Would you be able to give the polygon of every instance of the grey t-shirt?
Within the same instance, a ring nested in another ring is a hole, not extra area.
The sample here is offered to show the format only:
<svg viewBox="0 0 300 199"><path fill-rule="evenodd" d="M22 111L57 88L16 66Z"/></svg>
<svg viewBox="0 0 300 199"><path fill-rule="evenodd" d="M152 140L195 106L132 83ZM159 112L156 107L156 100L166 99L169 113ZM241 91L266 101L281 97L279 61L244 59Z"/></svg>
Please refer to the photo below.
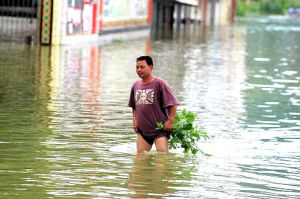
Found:
<svg viewBox="0 0 300 199"><path fill-rule="evenodd" d="M179 104L173 92L167 83L162 78L156 77L153 81L147 84L143 84L141 80L137 80L132 87L131 90L128 106L136 110L136 120L138 126L146 136L155 136L156 132L155 128L157 127L157 122L161 122L164 123L168 118L168 114L167 107Z"/></svg>

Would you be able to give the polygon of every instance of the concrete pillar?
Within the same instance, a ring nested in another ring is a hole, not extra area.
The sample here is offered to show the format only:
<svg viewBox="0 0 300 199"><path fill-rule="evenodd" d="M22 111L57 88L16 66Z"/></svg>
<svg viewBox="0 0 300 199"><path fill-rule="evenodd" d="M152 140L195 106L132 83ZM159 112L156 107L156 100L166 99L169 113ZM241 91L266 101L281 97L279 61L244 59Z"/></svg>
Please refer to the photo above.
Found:
<svg viewBox="0 0 300 199"><path fill-rule="evenodd" d="M164 15L163 11L164 13L163 9L164 11L164 6L161 4L157 4L157 12L158 10L157 17L157 26L161 26L163 24L164 20L163 17L164 19Z"/></svg>
<svg viewBox="0 0 300 199"><path fill-rule="evenodd" d="M191 6L185 6L185 18L187 26L188 24L192 24L191 23L192 14L191 16L192 12L191 14L192 11Z"/></svg>
<svg viewBox="0 0 300 199"><path fill-rule="evenodd" d="M158 7L156 2L153 3L152 18L152 24L156 26L157 25L158 15Z"/></svg>
<svg viewBox="0 0 300 199"><path fill-rule="evenodd" d="M41 8L42 12L41 17L41 24L40 43L44 45L51 45L51 43L53 39L53 31L55 31L55 27L53 27L53 22L56 22L52 19L57 15L55 15L56 13L52 11L54 10L53 1L51 0L42 0L41 3L42 4Z"/></svg>
<svg viewBox="0 0 300 199"><path fill-rule="evenodd" d="M195 16L196 24L199 25L199 19L200 21L199 14L199 9L198 6L195 10Z"/></svg>
<svg viewBox="0 0 300 199"><path fill-rule="evenodd" d="M215 12L216 6L215 5L215 1L211 1L210 6L210 25L213 26L215 25Z"/></svg>
<svg viewBox="0 0 300 199"><path fill-rule="evenodd" d="M207 11L208 3L207 1L209 0L202 0L201 10L202 14L201 19L201 23L203 27L207 26Z"/></svg>
<svg viewBox="0 0 300 199"><path fill-rule="evenodd" d="M52 44L56 45L61 43L62 39L65 37L66 33L66 16L65 18L67 11L67 1L65 0L53 0L53 18L52 37Z"/></svg>
<svg viewBox="0 0 300 199"><path fill-rule="evenodd" d="M188 19L191 19L191 6L186 6L187 14L186 15Z"/></svg>
<svg viewBox="0 0 300 199"><path fill-rule="evenodd" d="M231 24L233 24L235 20L235 14L236 4L236 0L231 0L231 11L229 12L231 12L230 16L230 20Z"/></svg>
<svg viewBox="0 0 300 199"><path fill-rule="evenodd" d="M153 0L148 0L148 11L147 15L148 19L147 17L147 23L150 25L152 25L153 21Z"/></svg>
<svg viewBox="0 0 300 199"><path fill-rule="evenodd" d="M181 14L182 14L181 10L182 6L179 4L177 4L176 7L176 25L179 27L181 23Z"/></svg>

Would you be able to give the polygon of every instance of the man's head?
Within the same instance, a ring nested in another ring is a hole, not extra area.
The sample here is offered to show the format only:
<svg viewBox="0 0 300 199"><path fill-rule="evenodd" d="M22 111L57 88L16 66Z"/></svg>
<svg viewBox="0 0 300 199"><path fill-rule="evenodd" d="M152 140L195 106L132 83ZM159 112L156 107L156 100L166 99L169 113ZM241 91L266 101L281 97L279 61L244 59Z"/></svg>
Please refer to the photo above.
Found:
<svg viewBox="0 0 300 199"><path fill-rule="evenodd" d="M153 63L152 58L149 56L140 56L142 57L137 58L136 69L136 71L138 75L140 78L145 79L152 75Z"/></svg>
<svg viewBox="0 0 300 199"><path fill-rule="evenodd" d="M141 56L137 58L137 62L140 61L144 61L142 60L146 61L146 62L148 66L152 66L153 69L153 61L151 57L149 56Z"/></svg>

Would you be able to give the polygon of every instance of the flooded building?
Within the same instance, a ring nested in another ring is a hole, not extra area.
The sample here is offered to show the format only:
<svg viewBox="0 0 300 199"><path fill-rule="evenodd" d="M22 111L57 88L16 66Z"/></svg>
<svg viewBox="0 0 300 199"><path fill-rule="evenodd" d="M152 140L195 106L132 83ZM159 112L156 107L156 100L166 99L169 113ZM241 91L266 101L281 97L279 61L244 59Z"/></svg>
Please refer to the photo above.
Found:
<svg viewBox="0 0 300 199"><path fill-rule="evenodd" d="M199 24L200 23L204 26L225 25L234 22L235 4L236 4L235 0L163 0L165 1L158 0L154 0L153 7L153 22L156 26L167 25L175 25L195 23Z"/></svg>
<svg viewBox="0 0 300 199"><path fill-rule="evenodd" d="M16 0L0 4L0 40L23 40L29 43L34 42L47 45L52 44L71 44L83 42L106 42L115 39L124 39L148 35L151 27L170 26L176 26L192 24L200 24L203 26L210 26L227 24L233 22L234 16L235 0L130 0L132 1L118 0Z"/></svg>
<svg viewBox="0 0 300 199"><path fill-rule="evenodd" d="M148 20L151 15L148 10L151 6L151 1L145 0L122 1L116 0L73 0L71 1L59 1L54 9L54 13L53 17L55 22L53 26L55 30L52 37L52 43L55 44L73 43L77 41L85 41L85 42L111 39L111 37L107 37L107 34L115 34L123 31L127 31L135 29L145 29L150 28L151 21ZM121 39L119 35L115 37Z"/></svg>

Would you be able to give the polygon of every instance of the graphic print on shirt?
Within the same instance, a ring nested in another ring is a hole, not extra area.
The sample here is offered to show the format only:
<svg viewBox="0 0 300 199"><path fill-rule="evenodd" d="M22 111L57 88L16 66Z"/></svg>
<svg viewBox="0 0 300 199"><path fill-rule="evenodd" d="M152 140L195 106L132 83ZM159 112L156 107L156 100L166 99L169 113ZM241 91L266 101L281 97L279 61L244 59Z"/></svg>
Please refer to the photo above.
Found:
<svg viewBox="0 0 300 199"><path fill-rule="evenodd" d="M152 89L141 89L137 90L135 98L136 104L153 104L153 102L154 90Z"/></svg>

